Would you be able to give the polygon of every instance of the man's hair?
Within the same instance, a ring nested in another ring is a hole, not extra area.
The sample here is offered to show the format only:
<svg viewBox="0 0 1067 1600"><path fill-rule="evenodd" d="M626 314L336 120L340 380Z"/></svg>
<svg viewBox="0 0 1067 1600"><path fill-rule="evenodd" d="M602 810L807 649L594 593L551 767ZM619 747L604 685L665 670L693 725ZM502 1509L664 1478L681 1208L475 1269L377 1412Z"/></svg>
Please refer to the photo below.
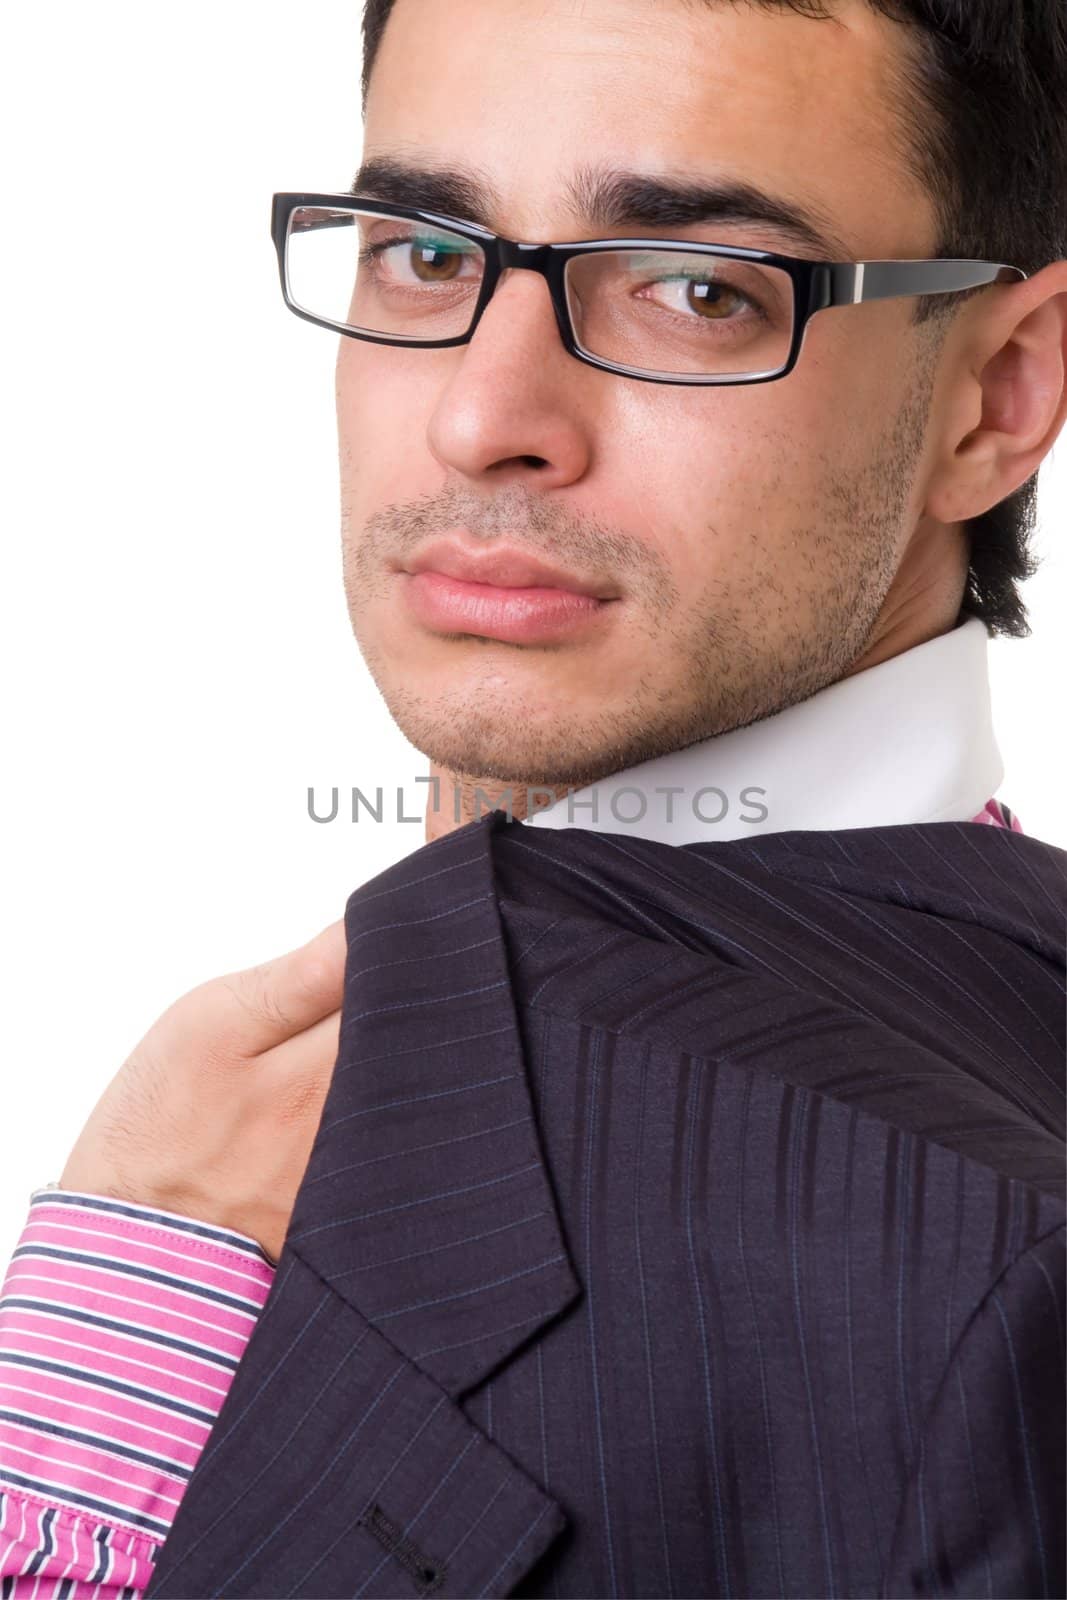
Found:
<svg viewBox="0 0 1067 1600"><path fill-rule="evenodd" d="M907 28L910 34L895 106L905 131L912 171L932 197L938 220L937 256L998 261L1020 267L1029 274L1067 256L1067 0L865 0L875 10ZM1039 568L1031 547L1036 520L1037 472L1023 486L965 526L970 537L969 571L961 609L984 620L989 633L1025 638L1031 631L1018 585ZM395 0L366 0L363 21L364 54L362 89L365 104L373 66ZM913 324L931 324L932 337L942 336L959 305L981 289L948 295L916 297ZM834 0L696 0L701 4L743 3L784 8L824 22L834 16Z"/></svg>

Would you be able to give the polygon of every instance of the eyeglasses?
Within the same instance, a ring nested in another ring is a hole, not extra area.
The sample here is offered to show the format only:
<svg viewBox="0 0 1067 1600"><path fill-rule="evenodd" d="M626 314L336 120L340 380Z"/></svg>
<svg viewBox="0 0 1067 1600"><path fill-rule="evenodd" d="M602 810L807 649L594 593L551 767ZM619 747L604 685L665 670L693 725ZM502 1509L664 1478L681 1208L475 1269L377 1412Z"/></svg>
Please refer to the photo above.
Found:
<svg viewBox="0 0 1067 1600"><path fill-rule="evenodd" d="M273 197L272 230L285 302L298 316L351 337L385 345L447 348L468 343L506 268L538 271L547 282L561 339L569 354L603 370L647 381L678 384L759 383L786 376L796 364L810 317L829 307L914 295L945 294L1028 277L1019 267L980 261L948 259L817 262L753 248L646 238L588 240L570 243L519 243L460 219L350 195L277 192Z"/></svg>

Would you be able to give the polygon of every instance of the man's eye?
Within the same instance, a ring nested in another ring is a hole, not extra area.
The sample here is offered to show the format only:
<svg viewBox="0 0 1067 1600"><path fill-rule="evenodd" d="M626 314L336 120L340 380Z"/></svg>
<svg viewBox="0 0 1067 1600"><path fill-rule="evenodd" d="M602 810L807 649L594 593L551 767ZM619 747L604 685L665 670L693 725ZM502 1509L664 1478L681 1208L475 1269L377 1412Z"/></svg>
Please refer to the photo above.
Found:
<svg viewBox="0 0 1067 1600"><path fill-rule="evenodd" d="M368 246L360 253L360 261L395 281L403 283L448 283L464 278L464 264L478 271L479 257L476 252L459 250L449 244L431 239L419 239L408 236L377 242Z"/></svg>
<svg viewBox="0 0 1067 1600"><path fill-rule="evenodd" d="M656 280L642 296L662 305L667 309L683 314L691 314L700 319L711 322L735 320L749 312L759 313L761 309L753 299L735 286L718 279L701 278L689 275L678 276Z"/></svg>

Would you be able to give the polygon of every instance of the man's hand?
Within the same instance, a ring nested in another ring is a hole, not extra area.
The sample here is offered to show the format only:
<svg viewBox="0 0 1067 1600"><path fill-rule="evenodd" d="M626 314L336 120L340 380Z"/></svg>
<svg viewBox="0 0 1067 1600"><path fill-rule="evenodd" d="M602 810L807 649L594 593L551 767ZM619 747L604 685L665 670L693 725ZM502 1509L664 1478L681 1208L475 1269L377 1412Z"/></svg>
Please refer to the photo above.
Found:
<svg viewBox="0 0 1067 1600"><path fill-rule="evenodd" d="M297 1192L307 1165L337 1054L346 944L343 921L339 919L303 946L265 964L208 981L187 992L161 1015L108 1085L72 1150L59 1181L60 1187L149 1205L239 1231L255 1238L275 1261L280 1255Z"/></svg>

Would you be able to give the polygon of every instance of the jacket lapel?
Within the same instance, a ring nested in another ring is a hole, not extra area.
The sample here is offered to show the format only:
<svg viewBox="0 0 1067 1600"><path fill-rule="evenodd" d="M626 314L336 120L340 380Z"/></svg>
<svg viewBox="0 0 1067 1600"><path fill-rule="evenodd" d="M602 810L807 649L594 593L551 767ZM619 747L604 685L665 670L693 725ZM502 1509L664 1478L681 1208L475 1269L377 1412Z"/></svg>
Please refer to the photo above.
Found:
<svg viewBox="0 0 1067 1600"><path fill-rule="evenodd" d="M582 1290L569 1260L529 1095L494 881L492 838L507 819L499 810L419 850L353 893L346 907L347 954L338 1057L274 1283L209 1440L191 1477L145 1598L187 1595L506 1595L567 1525L562 1509L518 1463L483 1435L456 1402L575 1301Z"/></svg>
<svg viewBox="0 0 1067 1600"><path fill-rule="evenodd" d="M455 1398L472 1387L575 1299L580 1287L568 1257L535 1121L512 997L493 874L492 838L507 817L499 810L415 853L352 894L346 908L347 961L338 1058L309 1165L291 1220L287 1241L334 1289Z"/></svg>

